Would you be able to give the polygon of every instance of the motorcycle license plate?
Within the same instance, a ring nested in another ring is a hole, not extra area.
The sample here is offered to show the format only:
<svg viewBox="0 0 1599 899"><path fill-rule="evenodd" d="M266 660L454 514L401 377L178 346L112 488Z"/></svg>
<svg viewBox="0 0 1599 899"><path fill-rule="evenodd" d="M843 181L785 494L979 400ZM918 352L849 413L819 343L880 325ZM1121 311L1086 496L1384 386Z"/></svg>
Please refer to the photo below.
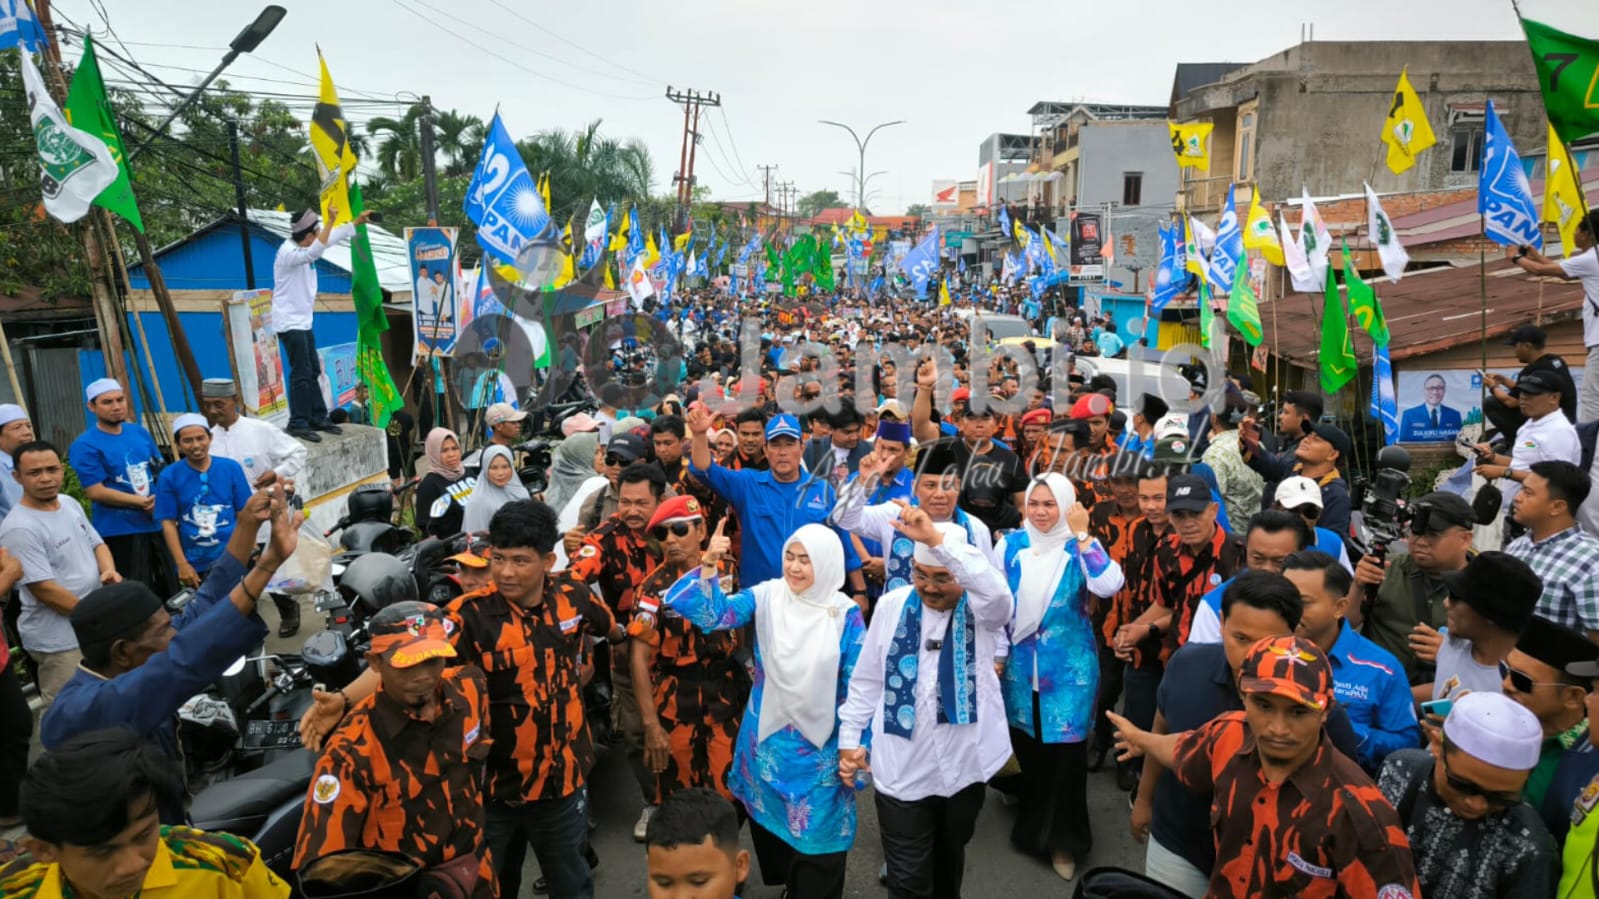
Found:
<svg viewBox="0 0 1599 899"><path fill-rule="evenodd" d="M298 720L251 720L247 724L244 742L246 748L261 749L295 748L302 745L298 731Z"/></svg>

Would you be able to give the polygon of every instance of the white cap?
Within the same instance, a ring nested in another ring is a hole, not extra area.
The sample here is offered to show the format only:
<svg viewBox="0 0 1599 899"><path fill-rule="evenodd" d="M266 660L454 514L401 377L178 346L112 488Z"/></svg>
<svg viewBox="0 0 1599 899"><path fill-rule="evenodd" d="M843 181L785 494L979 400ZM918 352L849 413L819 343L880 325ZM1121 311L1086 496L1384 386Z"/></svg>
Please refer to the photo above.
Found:
<svg viewBox="0 0 1599 899"><path fill-rule="evenodd" d="M523 411L519 411L509 403L500 402L490 405L485 414L485 421L491 427L506 422L519 422L525 419L529 413Z"/></svg>
<svg viewBox="0 0 1599 899"><path fill-rule="evenodd" d="M1508 770L1529 771L1537 766L1544 737L1541 725L1533 712L1501 693L1480 691L1467 694L1455 700L1452 709L1443 726L1445 737L1454 747L1478 760Z"/></svg>
<svg viewBox="0 0 1599 899"><path fill-rule="evenodd" d="M1173 436L1188 436L1188 431L1186 415L1182 413L1169 413L1157 421L1154 426L1153 436L1158 440Z"/></svg>
<svg viewBox="0 0 1599 899"><path fill-rule="evenodd" d="M90 383L87 387L85 393L87 402L92 402L99 396L111 392L119 392L123 390L121 383L113 378L100 378Z"/></svg>
<svg viewBox="0 0 1599 899"><path fill-rule="evenodd" d="M966 530L961 526L953 522L942 522L933 525L943 536L943 545L950 547L969 544ZM913 558L915 562L927 566L943 568L944 564L933 553L932 548L922 543L918 542L915 547Z"/></svg>
<svg viewBox="0 0 1599 899"><path fill-rule="evenodd" d="M1305 476L1292 476L1279 483L1275 496L1275 503L1286 509L1294 509L1306 504L1314 505L1318 509L1324 508L1321 490L1315 481Z"/></svg>
<svg viewBox="0 0 1599 899"><path fill-rule="evenodd" d="M197 426L209 431L209 425L206 419L201 415L193 413L184 413L174 418L171 424L171 430L174 437L187 427Z"/></svg>
<svg viewBox="0 0 1599 899"><path fill-rule="evenodd" d="M0 429L16 421L26 421L29 417L26 412L19 405L13 404L0 404Z"/></svg>

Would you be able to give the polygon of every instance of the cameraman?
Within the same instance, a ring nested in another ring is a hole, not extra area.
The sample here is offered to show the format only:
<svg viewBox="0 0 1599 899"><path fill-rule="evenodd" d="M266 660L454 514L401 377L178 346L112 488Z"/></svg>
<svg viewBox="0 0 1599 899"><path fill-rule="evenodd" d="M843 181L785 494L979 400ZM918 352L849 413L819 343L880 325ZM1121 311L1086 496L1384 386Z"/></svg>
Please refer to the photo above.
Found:
<svg viewBox="0 0 1599 899"><path fill-rule="evenodd" d="M1450 593L1443 574L1464 569L1472 553L1472 529L1477 522L1471 505L1458 495L1441 491L1428 494L1410 506L1408 553L1393 553L1382 563L1368 553L1356 566L1347 619L1369 639L1394 655L1403 665L1412 686L1430 681L1438 642L1438 629L1446 625L1445 599ZM1367 596L1368 585L1377 587L1375 598Z"/></svg>

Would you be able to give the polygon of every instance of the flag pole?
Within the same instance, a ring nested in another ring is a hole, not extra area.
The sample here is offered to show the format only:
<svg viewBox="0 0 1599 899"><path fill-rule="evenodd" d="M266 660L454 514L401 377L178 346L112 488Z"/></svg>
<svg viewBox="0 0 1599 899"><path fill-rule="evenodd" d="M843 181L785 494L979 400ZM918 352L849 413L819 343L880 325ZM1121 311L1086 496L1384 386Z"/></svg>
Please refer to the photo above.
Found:
<svg viewBox="0 0 1599 899"><path fill-rule="evenodd" d="M1480 234L1479 249L1480 322L1480 343L1482 366L1482 373L1487 371L1487 325L1488 305L1486 279L1486 217L1479 213ZM1485 403L1489 394L1487 382L1483 381L1481 387L1484 396L1481 401ZM1486 416L1484 425L1486 431Z"/></svg>

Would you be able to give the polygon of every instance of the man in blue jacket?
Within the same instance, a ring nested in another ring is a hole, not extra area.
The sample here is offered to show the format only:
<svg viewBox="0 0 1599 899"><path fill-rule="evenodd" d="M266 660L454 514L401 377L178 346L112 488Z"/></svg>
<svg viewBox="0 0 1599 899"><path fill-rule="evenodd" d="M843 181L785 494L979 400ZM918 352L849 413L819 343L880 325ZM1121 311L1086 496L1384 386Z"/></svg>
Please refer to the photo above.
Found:
<svg viewBox="0 0 1599 899"><path fill-rule="evenodd" d="M1315 643L1327 655L1332 669L1335 698L1347 712L1359 741L1357 760L1368 772L1377 772L1388 753L1422 745L1411 689L1404 668L1392 654L1373 643L1343 620L1353 577L1334 557L1319 551L1301 551L1287 557L1282 572L1299 589L1304 607L1297 633Z"/></svg>
<svg viewBox="0 0 1599 899"><path fill-rule="evenodd" d="M300 516L286 505L282 484L254 495L241 512L226 552L213 567L192 601L175 617L168 614L161 599L144 584L129 580L92 591L79 602L70 618L85 660L73 678L62 688L41 722L41 741L48 750L81 733L112 727L130 727L181 764L174 718L182 704L217 680L228 666L261 643L269 631L256 612L257 602L277 568L297 546ZM253 569L246 570L260 523L272 520L271 537ZM186 820L182 807L160 809L163 824L182 824Z"/></svg>

